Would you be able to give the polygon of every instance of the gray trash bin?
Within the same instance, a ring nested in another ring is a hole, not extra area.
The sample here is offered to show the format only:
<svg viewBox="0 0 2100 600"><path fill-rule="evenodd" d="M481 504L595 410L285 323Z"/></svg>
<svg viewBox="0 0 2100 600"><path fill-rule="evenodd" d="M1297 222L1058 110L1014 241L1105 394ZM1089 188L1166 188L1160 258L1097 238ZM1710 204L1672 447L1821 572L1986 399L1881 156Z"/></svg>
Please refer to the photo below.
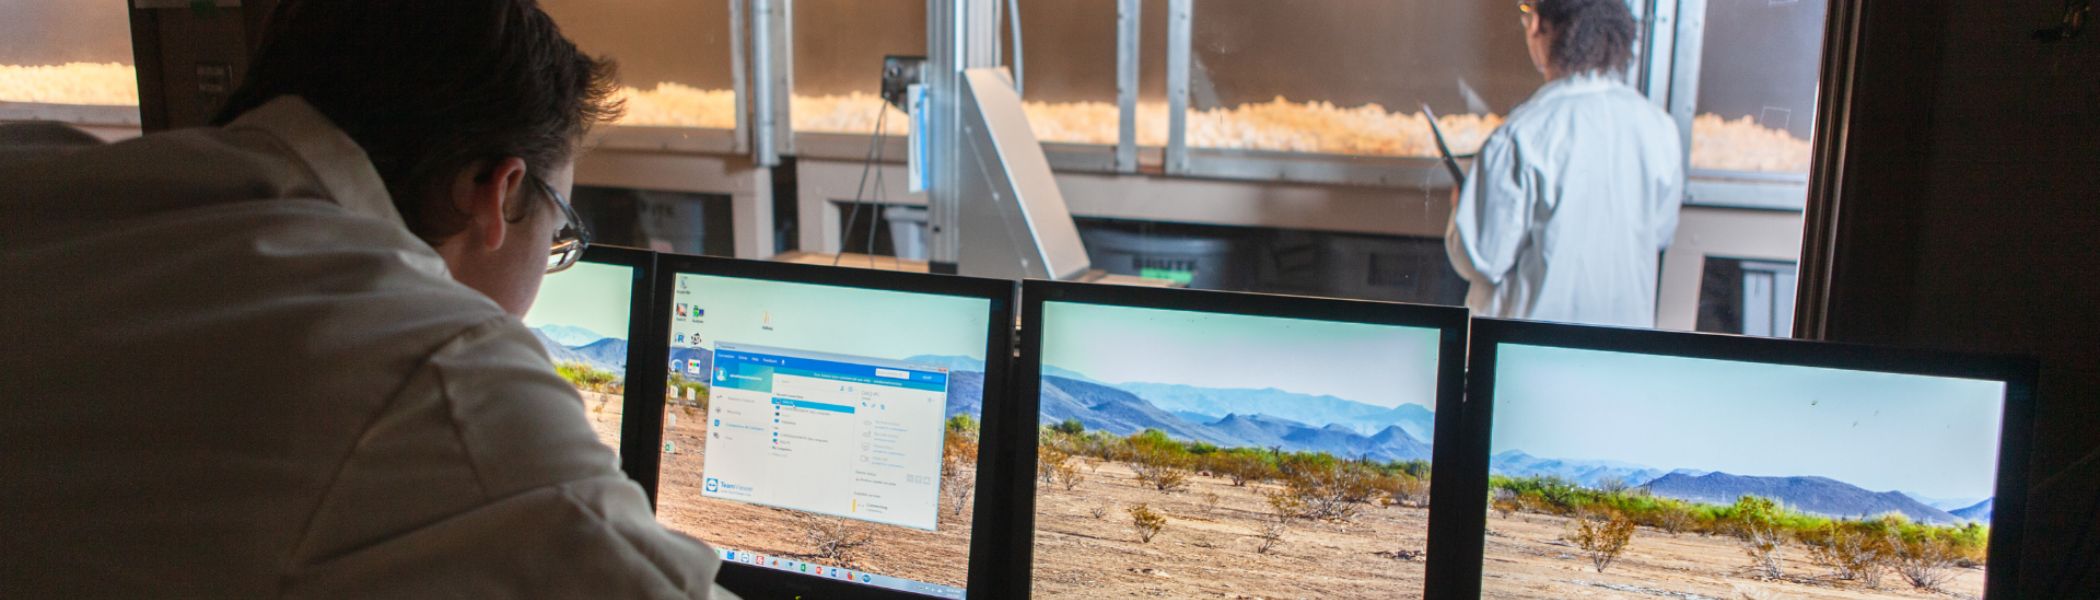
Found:
<svg viewBox="0 0 2100 600"><path fill-rule="evenodd" d="M895 256L901 259L922 261L928 258L928 241L930 222L930 210L924 207L912 206L891 206L884 209L882 213L884 219L888 224Z"/></svg>

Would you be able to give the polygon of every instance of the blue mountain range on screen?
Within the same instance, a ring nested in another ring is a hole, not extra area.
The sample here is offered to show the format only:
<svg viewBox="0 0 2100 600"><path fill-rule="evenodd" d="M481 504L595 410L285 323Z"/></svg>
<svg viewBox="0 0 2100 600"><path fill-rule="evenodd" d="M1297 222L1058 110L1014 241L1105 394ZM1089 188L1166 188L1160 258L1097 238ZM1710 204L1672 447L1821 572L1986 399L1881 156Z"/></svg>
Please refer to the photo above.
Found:
<svg viewBox="0 0 2100 600"><path fill-rule="evenodd" d="M620 338L602 335L585 328L565 325L551 325L545 327L531 328L536 338L555 363L581 363L594 368L624 375L628 350L627 341Z"/></svg>
<svg viewBox="0 0 2100 600"><path fill-rule="evenodd" d="M1154 428L1180 440L1207 442L1222 447L1276 448L1287 451L1325 452L1340 457L1379 460L1429 460L1435 412L1415 403L1386 408L1330 396L1300 394L1276 389L1239 389L1153 383L1108 384L1076 372L1045 365L1039 422L1050 425L1074 418L1087 428L1123 436ZM930 355L907 358L907 362L950 368L952 376L950 414L981 413L982 361L963 357ZM959 389L973 390L968 401L954 393Z"/></svg>
<svg viewBox="0 0 2100 600"><path fill-rule="evenodd" d="M1665 470L1626 462L1541 458L1515 449L1494 454L1490 459L1490 472L1509 477L1554 477L1589 488L1611 487L1640 488L1658 496L1708 504L1731 504L1746 494L1769 498L1797 511L1837 518L1858 518L1898 512L1914 521L1932 524L1955 524L1963 522L1989 522L1993 500L1988 498L1950 509L1928 504L1915 494L1898 491L1875 492L1840 480L1818 476L1749 476L1690 469Z"/></svg>

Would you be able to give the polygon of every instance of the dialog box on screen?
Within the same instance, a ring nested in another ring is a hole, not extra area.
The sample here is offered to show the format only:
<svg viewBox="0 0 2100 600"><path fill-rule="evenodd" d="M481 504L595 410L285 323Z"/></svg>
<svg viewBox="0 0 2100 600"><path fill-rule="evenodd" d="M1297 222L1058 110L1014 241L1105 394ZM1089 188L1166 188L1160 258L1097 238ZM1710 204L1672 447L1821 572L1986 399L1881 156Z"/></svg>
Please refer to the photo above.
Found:
<svg viewBox="0 0 2100 600"><path fill-rule="evenodd" d="M949 374L945 369L917 366L898 361L726 343L718 343L714 357L702 492L706 496L929 530L936 529Z"/></svg>

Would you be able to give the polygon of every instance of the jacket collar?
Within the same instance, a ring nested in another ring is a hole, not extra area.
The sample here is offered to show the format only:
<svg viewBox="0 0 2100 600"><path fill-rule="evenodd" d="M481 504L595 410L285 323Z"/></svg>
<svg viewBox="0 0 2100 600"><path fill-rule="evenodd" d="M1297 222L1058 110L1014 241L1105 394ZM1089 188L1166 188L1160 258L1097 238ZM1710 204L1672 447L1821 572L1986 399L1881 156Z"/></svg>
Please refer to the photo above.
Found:
<svg viewBox="0 0 2100 600"><path fill-rule="evenodd" d="M1598 92L1613 89L1624 85L1618 77L1600 72L1588 72L1574 75L1568 75L1552 81L1541 87L1535 95L1538 100L1558 96Z"/></svg>
<svg viewBox="0 0 2100 600"><path fill-rule="evenodd" d="M227 131L249 131L262 133L278 141L314 178L331 200L356 214L382 219L401 227L406 227L382 179L361 147L308 102L296 96L281 96L245 113L226 126Z"/></svg>

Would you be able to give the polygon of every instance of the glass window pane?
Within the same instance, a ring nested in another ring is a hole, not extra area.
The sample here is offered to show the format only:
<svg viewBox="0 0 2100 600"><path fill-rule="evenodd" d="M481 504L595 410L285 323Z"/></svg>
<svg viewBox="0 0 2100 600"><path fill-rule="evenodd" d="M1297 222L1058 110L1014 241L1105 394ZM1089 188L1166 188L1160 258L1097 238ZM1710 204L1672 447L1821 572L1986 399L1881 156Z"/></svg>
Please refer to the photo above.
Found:
<svg viewBox="0 0 2100 600"><path fill-rule="evenodd" d="M1034 132L1042 141L1112 145L1119 141L1120 111L1118 104L1117 0L1087 0L1077 2L1021 2L1023 40L1030 52L1021 56L1020 76L1024 79L1024 101ZM1165 147L1170 124L1166 91L1166 42L1167 2L1150 0L1141 3L1138 68L1137 144L1143 147ZM1009 49L1004 59L1010 66L1016 58Z"/></svg>
<svg viewBox="0 0 2100 600"><path fill-rule="evenodd" d="M1691 150L1691 167L1700 170L1806 173L1809 167L1826 7L1824 2L1793 0L1708 0Z"/></svg>
<svg viewBox="0 0 2100 600"><path fill-rule="evenodd" d="M728 3L721 1L628 0L617 2L589 2L582 0L544 0L542 6L586 53L616 60L626 112L618 123L624 125L735 129L737 117L731 55Z"/></svg>
<svg viewBox="0 0 2100 600"><path fill-rule="evenodd" d="M1318 2L1275 2L1271 0L1200 0L1194 3L1189 146L1354 155L1433 156L1437 153L1419 106L1425 102L1437 112L1456 152L1473 152L1500 121L1502 116L1544 82L1529 60L1515 3L1370 0L1325 0Z"/></svg>
<svg viewBox="0 0 2100 600"><path fill-rule="evenodd" d="M797 0L793 12L794 94L790 102L791 120L794 131L845 133L873 133L881 117L884 133L903 136L911 129L904 113L888 107L880 98L881 71L885 55L918 56L926 55L926 3L922 0Z"/></svg>
<svg viewBox="0 0 2100 600"><path fill-rule="evenodd" d="M8 2L5 19L0 19L0 119L52 119L101 124L136 124L138 91L131 43L128 11L126 2L77 0L53 1ZM10 104L45 105L35 109ZM95 107L130 107L125 110Z"/></svg>

